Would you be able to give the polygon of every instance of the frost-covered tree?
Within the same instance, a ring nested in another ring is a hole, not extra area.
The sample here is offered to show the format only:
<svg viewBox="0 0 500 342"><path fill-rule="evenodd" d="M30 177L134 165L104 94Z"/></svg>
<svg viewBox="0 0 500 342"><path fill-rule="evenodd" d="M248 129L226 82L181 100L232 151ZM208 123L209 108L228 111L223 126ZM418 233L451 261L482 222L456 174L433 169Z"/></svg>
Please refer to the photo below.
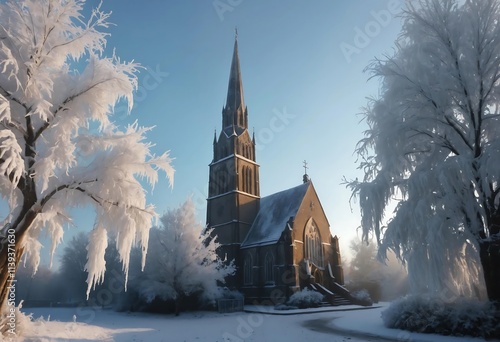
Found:
<svg viewBox="0 0 500 342"><path fill-rule="evenodd" d="M65 244L64 250L61 257L60 262L59 272L67 285L67 292L70 302L84 301L87 287L86 281L87 279L87 275L85 271L85 267L87 259L87 248L89 240L89 235L83 232L82 231ZM109 271L108 267L105 268Z"/></svg>
<svg viewBox="0 0 500 342"><path fill-rule="evenodd" d="M80 232L69 241L64 248L60 261L58 276L63 279L66 286L63 292L65 296L64 300L72 302L83 302L87 299L86 292L88 287L87 280L88 276L86 271L87 255L87 251L89 243L89 236L88 232ZM123 273L117 250L113 244L107 246L104 258L105 260L106 272L101 284L96 286L97 300L90 300L94 304L100 305L102 300L99 295L99 289L112 289L118 292L123 280ZM120 281L115 280L118 275ZM131 253L131 262L134 257Z"/></svg>
<svg viewBox="0 0 500 342"><path fill-rule="evenodd" d="M372 299L376 302L380 300L390 300L404 295L408 292L407 273L402 266L396 259L393 253L387 254L387 259L384 263L377 259L377 245L370 241L370 243L363 242L360 238L356 237L350 243L351 252L353 256L349 263L349 266L346 273L349 280L349 289L354 291L364 289L368 290Z"/></svg>
<svg viewBox="0 0 500 342"><path fill-rule="evenodd" d="M176 304L176 313L178 314L183 298L198 293L205 301L212 301L220 295L220 289L217 283L224 283L227 276L234 274L235 270L233 263L227 264L217 256L216 250L219 246L215 238L211 238L212 229L205 229L196 221L195 208L190 198L178 208L168 211L161 218L162 227L151 229L151 235L147 262L139 286L139 292L149 303L156 298L164 300L174 300Z"/></svg>
<svg viewBox="0 0 500 342"><path fill-rule="evenodd" d="M118 101L126 101L130 110L133 104L133 92L137 87L138 64L123 62L115 55L103 57L107 34L99 31L108 27L109 14L96 7L86 20L81 16L85 0L9 0L0 4L0 192L10 209L0 232L0 307L5 307L7 287L23 254L37 268L41 243L37 240L43 230L52 238L51 255L63 237L63 225L72 219L68 208L90 206L95 208L95 225L90 237L86 267L88 274L88 289L104 278L104 255L109 235L116 238L116 244L125 272L128 270L130 248L135 243L142 245L145 259L151 220L155 215L154 207L147 204L141 178L146 179L152 187L157 180L159 170L164 170L172 181L173 174L168 153L156 157L150 151L151 144L145 141L145 133L150 129L139 127L136 122L122 130L111 122L114 107Z"/></svg>
<svg viewBox="0 0 500 342"><path fill-rule="evenodd" d="M423 0L409 2L403 16L404 24L393 55L373 62L368 68L374 77L381 77L382 83L379 97L370 101L364 116L369 127L356 149L360 159L359 167L365 175L363 180L348 183L359 200L362 217L362 228L365 240L373 231L381 243L382 256L387 249L392 249L403 261L407 262L412 290L427 291L446 296L479 296L485 282L488 298L492 301L500 301L500 82L500 8L497 0ZM383 232L381 227L388 204L396 197L399 201L394 215Z"/></svg>
<svg viewBox="0 0 500 342"><path fill-rule="evenodd" d="M44 265L40 266L36 274L33 274L31 269L22 265L21 264L16 273L16 302L19 303L22 301L27 305L31 304L46 305L50 303L60 302L64 299L63 294L65 290L65 283L61 281L58 273Z"/></svg>
<svg viewBox="0 0 500 342"><path fill-rule="evenodd" d="M359 240L359 238L351 239L350 246L351 252L353 256L349 263L349 279L356 282L367 282L380 280L381 275L380 270L382 264L375 258L376 254L376 245L372 243L366 243Z"/></svg>

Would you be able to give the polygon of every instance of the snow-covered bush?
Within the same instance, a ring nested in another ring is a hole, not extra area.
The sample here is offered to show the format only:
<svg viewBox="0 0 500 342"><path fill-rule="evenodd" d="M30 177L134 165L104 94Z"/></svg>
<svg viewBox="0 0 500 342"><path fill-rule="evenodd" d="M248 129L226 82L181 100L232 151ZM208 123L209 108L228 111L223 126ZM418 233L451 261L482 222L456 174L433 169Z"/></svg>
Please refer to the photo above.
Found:
<svg viewBox="0 0 500 342"><path fill-rule="evenodd" d="M490 302L482 302L474 301L469 299L461 298L453 302L447 302L437 297L423 296L407 296L393 302L386 310L382 312L382 318L386 327L412 331L422 333L435 333L443 335L451 335L462 336L467 335L486 338L496 337L500 337L500 314Z"/></svg>
<svg viewBox="0 0 500 342"><path fill-rule="evenodd" d="M216 299L235 299L244 300L244 295L240 292L235 290L231 290L227 288L222 288L220 291L220 296Z"/></svg>
<svg viewBox="0 0 500 342"><path fill-rule="evenodd" d="M300 291L295 293L291 296L287 302L288 305L293 306L300 308L305 308L318 307L323 300L324 296L318 292L314 291L305 288Z"/></svg>
<svg viewBox="0 0 500 342"><path fill-rule="evenodd" d="M366 289L362 289L352 293L352 296L357 300L361 302L374 304L373 303L373 301L369 293Z"/></svg>

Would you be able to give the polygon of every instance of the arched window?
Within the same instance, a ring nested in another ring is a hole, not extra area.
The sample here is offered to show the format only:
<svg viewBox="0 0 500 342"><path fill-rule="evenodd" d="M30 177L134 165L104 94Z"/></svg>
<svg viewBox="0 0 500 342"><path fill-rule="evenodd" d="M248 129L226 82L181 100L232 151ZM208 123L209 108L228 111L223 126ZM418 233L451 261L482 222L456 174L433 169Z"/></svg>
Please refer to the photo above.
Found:
<svg viewBox="0 0 500 342"><path fill-rule="evenodd" d="M247 167L245 166L243 166L242 169L241 181L242 185L242 190L243 192L247 192L247 181L246 183L247 175Z"/></svg>
<svg viewBox="0 0 500 342"><path fill-rule="evenodd" d="M248 168L247 181L247 191L248 193L252 193L252 169L250 168Z"/></svg>
<svg viewBox="0 0 500 342"><path fill-rule="evenodd" d="M274 283L274 257L272 253L268 252L266 255L265 259L264 268L264 277L265 283Z"/></svg>
<svg viewBox="0 0 500 342"><path fill-rule="evenodd" d="M219 178L218 176L219 182L219 194L222 194L227 192L229 187L228 185L229 179L227 176L226 170L224 169L220 170L219 171Z"/></svg>
<svg viewBox="0 0 500 342"><path fill-rule="evenodd" d="M304 243L305 253L305 258L316 265L316 266L323 267L323 252L320 233L314 221L311 218L306 225L305 230L305 239Z"/></svg>
<svg viewBox="0 0 500 342"><path fill-rule="evenodd" d="M244 176L244 174L245 170L244 165L240 170L238 174L239 180L238 182L239 186L239 190L244 191L245 191Z"/></svg>
<svg viewBox="0 0 500 342"><path fill-rule="evenodd" d="M251 285L253 282L253 262L251 254L246 254L244 261L243 269L244 273L243 275L244 277L244 285Z"/></svg>

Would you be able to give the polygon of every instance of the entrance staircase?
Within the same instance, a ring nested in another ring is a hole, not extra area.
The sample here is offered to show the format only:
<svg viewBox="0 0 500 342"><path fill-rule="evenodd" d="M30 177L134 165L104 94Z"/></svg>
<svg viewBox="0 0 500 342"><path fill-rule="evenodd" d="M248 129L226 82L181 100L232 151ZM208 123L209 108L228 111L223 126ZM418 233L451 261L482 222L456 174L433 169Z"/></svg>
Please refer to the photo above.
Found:
<svg viewBox="0 0 500 342"><path fill-rule="evenodd" d="M320 293L324 296L324 300L320 306L330 306L353 305L357 305L368 306L372 303L364 303L355 298L351 295L349 291L339 284L334 282L331 286L331 290L322 285L318 283L311 283L307 285L309 289Z"/></svg>
<svg viewBox="0 0 500 342"><path fill-rule="evenodd" d="M323 295L324 301L321 306L332 305L330 306L351 305L372 306L372 300L361 300L356 298L343 286L338 283L337 282L332 270L330 263L328 263L327 269L318 267L313 263L306 259L304 259L303 267L305 268L306 274L310 276L306 283L306 287ZM326 281L322 281L324 276L326 274Z"/></svg>

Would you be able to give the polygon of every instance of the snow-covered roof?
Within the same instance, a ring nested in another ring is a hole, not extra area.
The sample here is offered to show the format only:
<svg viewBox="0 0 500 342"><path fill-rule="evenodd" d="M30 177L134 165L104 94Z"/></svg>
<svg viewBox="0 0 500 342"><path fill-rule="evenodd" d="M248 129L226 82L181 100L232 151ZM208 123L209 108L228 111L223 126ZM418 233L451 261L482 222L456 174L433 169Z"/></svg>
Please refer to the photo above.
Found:
<svg viewBox="0 0 500 342"><path fill-rule="evenodd" d="M295 216L300 206L308 188L311 182L307 182L298 186L261 198L260 203L260 209L251 227L247 236L241 245L241 248L246 248L271 244L275 243L278 241L290 218Z"/></svg>

